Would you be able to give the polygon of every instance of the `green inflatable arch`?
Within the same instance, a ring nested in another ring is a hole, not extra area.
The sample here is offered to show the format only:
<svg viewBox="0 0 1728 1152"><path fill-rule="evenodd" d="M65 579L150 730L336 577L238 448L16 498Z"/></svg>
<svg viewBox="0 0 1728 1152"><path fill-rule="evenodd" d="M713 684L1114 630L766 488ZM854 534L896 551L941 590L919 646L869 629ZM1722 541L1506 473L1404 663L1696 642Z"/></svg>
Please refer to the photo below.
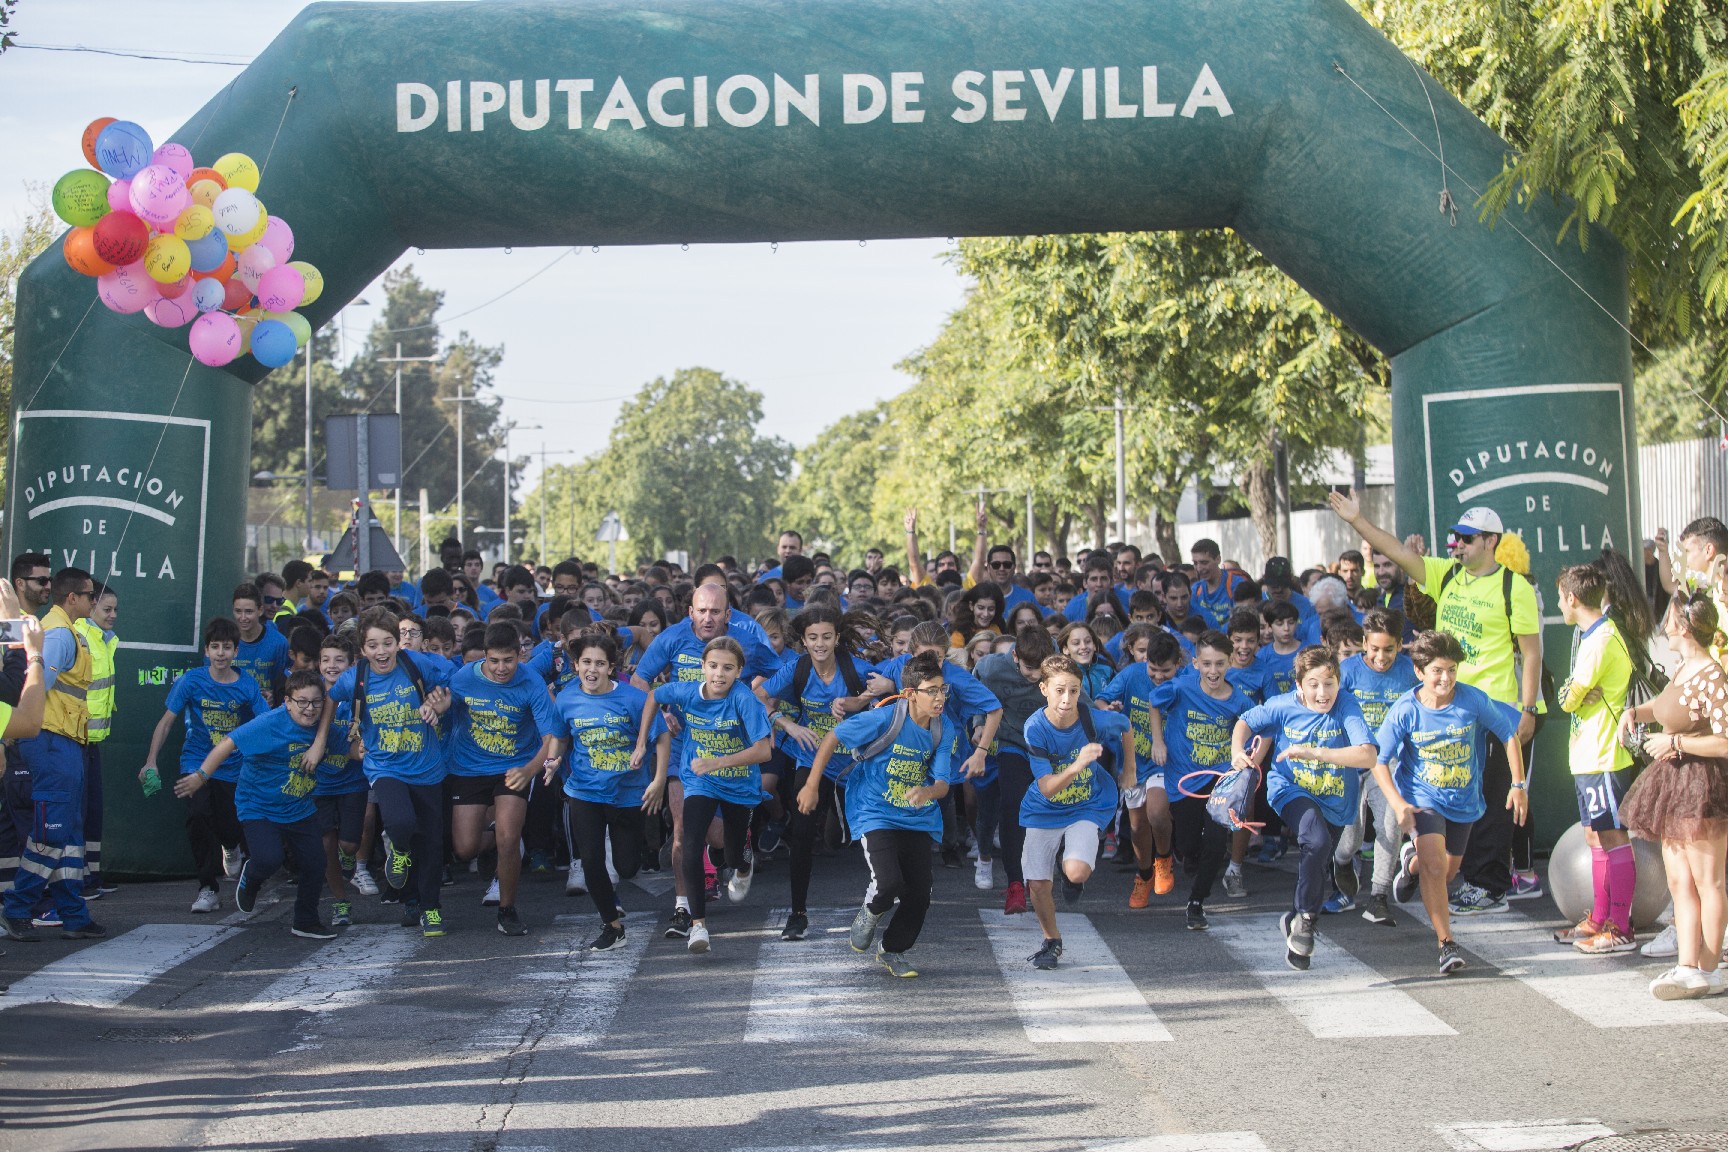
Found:
<svg viewBox="0 0 1728 1152"><path fill-rule="evenodd" d="M1132 0L793 3L786 0L594 0L584 3L313 4L174 137L204 159L233 149L267 161L259 197L295 227L301 256L322 268L328 287L307 316L320 325L408 248L747 242L1233 227L1392 359L1400 529L1437 537L1465 505L1490 504L1528 538L1542 582L1603 543L1631 544L1635 487L1624 267L1612 241L1555 246L1565 207L1546 203L1490 228L1476 221L1472 193L1499 171L1507 146L1339 0L1267 0L1253 5ZM240 577L255 361L212 370L189 358L185 334L107 312L55 249L30 267L20 285L8 548L46 550L115 584L122 602L120 725L108 747L109 867L150 873L185 870L179 810L166 791L145 802L130 783L172 672L199 662L198 635ZM1455 222L1437 209L1443 154L1460 208ZM1570 805L1569 791L1538 798L1556 815ZM1564 656L1564 637L1551 629L1549 651Z"/></svg>

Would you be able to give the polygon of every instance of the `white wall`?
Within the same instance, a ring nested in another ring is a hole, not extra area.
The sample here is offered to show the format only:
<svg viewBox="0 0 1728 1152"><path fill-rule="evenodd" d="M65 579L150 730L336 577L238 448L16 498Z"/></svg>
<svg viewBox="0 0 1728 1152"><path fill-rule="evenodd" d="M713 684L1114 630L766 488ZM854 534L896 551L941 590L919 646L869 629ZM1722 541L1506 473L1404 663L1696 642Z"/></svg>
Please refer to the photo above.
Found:
<svg viewBox="0 0 1728 1152"><path fill-rule="evenodd" d="M1325 567L1334 561L1342 551L1361 548L1361 539L1328 510L1293 512L1291 525L1292 563L1297 573L1308 567ZM1209 537L1219 543L1223 559L1236 561L1249 573L1257 575L1263 570L1265 558L1251 517L1178 524L1177 535L1186 561L1193 541ZM1362 497L1363 510L1370 520L1383 526L1394 523L1395 490L1389 486L1368 488Z"/></svg>

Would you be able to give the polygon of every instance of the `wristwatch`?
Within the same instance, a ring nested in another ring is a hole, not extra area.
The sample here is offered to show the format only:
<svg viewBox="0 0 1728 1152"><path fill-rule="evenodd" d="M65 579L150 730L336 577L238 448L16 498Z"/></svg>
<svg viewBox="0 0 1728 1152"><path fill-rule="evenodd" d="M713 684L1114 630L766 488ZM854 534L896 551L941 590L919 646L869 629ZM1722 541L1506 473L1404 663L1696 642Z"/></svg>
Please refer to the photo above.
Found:
<svg viewBox="0 0 1728 1152"><path fill-rule="evenodd" d="M1539 714L1536 705L1527 705L1522 708L1523 713L1534 716Z"/></svg>
<svg viewBox="0 0 1728 1152"><path fill-rule="evenodd" d="M1510 789L1516 791L1527 791L1529 786L1528 780L1521 780L1510 785Z"/></svg>

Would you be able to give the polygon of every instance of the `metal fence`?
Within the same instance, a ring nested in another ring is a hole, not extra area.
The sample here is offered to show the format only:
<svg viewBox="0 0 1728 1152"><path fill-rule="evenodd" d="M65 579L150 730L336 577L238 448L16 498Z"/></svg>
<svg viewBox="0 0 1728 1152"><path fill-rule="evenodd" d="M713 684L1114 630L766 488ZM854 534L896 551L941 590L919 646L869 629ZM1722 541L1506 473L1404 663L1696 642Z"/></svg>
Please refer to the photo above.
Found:
<svg viewBox="0 0 1728 1152"><path fill-rule="evenodd" d="M1728 455L1714 439L1698 439L1661 444L1644 445L1639 448L1641 533L1648 538L1660 527L1668 528L1673 539L1687 522L1706 514L1728 520Z"/></svg>

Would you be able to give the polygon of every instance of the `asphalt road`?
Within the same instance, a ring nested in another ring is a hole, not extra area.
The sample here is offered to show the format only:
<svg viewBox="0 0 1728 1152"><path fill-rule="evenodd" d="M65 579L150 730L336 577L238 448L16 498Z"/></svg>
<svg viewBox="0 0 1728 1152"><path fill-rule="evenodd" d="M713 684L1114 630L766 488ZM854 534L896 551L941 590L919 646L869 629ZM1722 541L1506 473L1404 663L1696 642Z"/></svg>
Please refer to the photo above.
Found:
<svg viewBox="0 0 1728 1152"><path fill-rule="evenodd" d="M190 883L129 884L93 908L114 935L106 942L7 943L0 976L14 985L0 1005L0 1150L143 1148L739 1150L1056 1149L1156 1152L1555 1148L1643 1128L1704 1132L1728 1129L1728 998L1661 1006L1642 987L1665 964L1635 955L1581 958L1541 941L1559 917L1545 900L1460 926L1470 967L1450 979L1434 976L1432 934L1410 908L1390 927L1371 926L1354 912L1327 918L1312 971L1289 972L1273 924L1293 888L1292 863L1248 868L1249 900L1212 902L1212 932L1186 932L1178 892L1139 912L1126 909L1128 875L1107 862L1062 928L1069 953L1056 973L1033 973L1026 961L1038 938L1031 916L1002 918L1000 894L975 891L970 868L936 871L936 904L914 956L923 975L898 981L848 948L843 930L866 882L861 858L849 850L818 861L811 938L784 945L785 861L767 862L746 901L713 909L714 951L700 958L660 934L671 900L665 872L623 885L630 945L603 955L582 950L599 925L590 902L564 896L561 876L529 877L519 904L533 931L519 940L498 935L474 875L444 889L450 936L432 941L397 925L396 907L361 900L356 925L330 944L291 937L287 902L271 890L252 917L234 915L228 884L221 914L190 915Z"/></svg>

